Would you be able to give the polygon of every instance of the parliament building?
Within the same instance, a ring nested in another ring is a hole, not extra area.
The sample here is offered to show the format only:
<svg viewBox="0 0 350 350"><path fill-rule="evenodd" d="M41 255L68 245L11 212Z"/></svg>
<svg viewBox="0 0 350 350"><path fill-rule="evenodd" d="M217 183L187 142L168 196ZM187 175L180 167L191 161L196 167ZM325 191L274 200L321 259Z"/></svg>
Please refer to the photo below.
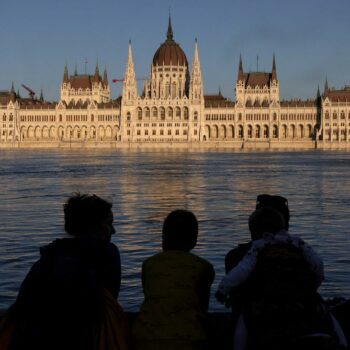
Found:
<svg viewBox="0 0 350 350"><path fill-rule="evenodd" d="M323 93L318 90L315 100L280 100L279 83L274 55L270 72L247 72L240 57L236 80L233 87L235 96L234 101L224 97L221 93L214 95L205 95L198 46L196 41L191 68L184 52L174 39L170 17L165 40L153 55L149 78L143 82L143 89L139 95L132 53L131 42L129 46L125 73L122 83L122 96L112 99L106 68L101 75L97 64L93 75L74 73L70 75L66 64L60 88L60 102L46 102L42 95L36 99L32 91L30 98L22 98L15 90L13 85L10 91L0 91L0 148L27 147L178 147L258 149L350 148L350 86L339 89L329 88L326 81Z"/></svg>

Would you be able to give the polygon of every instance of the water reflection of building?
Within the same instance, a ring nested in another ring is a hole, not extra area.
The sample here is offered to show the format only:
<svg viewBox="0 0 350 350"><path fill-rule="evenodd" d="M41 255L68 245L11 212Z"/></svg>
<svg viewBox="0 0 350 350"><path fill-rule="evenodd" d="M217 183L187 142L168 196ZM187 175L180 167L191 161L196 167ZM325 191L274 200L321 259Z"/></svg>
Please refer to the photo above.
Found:
<svg viewBox="0 0 350 350"><path fill-rule="evenodd" d="M117 180L119 189L121 193L121 198L126 198L119 204L122 211L131 217L139 217L150 209L151 215L147 220L156 220L160 222L159 229L166 215L172 210L182 208L201 210L202 200L197 200L198 196L202 196L202 192L206 185L202 176L198 176L198 170L192 172L187 169L191 166L192 155L188 160L185 153L179 152L170 153L166 152L147 153L131 152L128 158L122 159L123 163L121 164L120 175ZM130 167L130 157L135 157L134 163L138 164L137 169ZM153 176L155 169L163 169L155 176ZM189 197L192 192L197 193L191 198ZM156 213L152 208L160 208ZM153 165L149 169L149 163Z"/></svg>
<svg viewBox="0 0 350 350"><path fill-rule="evenodd" d="M45 102L41 93L40 99L30 98L23 98L13 89L0 92L0 147L26 146L59 147L63 146L93 147L102 145L111 147L157 145L175 146L180 145L220 146L242 148L277 148L345 147L349 146L350 130L350 87L336 90L329 88L326 82L323 94L318 91L315 99L281 101L275 56L273 57L271 72L245 72L240 58L236 82L234 87L236 100L232 101L222 96L220 92L216 95L204 95L201 67L197 42L195 44L191 70L186 55L174 38L170 17L165 41L160 46L153 57L149 79L145 81L141 95L137 92L137 82L130 43L121 97L113 100L110 95L110 88L105 68L102 78L97 64L94 75L80 74L75 70L74 74L69 76L67 66L65 66L60 91L60 102Z"/></svg>

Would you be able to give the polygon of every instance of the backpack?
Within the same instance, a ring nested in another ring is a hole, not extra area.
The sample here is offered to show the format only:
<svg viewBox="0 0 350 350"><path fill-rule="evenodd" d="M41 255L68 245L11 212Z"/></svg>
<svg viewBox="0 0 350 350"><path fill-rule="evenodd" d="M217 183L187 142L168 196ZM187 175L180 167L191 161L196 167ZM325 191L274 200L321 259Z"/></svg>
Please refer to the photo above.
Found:
<svg viewBox="0 0 350 350"><path fill-rule="evenodd" d="M256 266L252 274L250 284L254 289L250 302L245 305L243 312L244 320L248 329L250 347L255 348L284 348L300 337L308 334L325 332L330 333L331 321L323 302L317 291L316 277L303 256L301 249L286 243L279 243L267 246L259 252Z"/></svg>

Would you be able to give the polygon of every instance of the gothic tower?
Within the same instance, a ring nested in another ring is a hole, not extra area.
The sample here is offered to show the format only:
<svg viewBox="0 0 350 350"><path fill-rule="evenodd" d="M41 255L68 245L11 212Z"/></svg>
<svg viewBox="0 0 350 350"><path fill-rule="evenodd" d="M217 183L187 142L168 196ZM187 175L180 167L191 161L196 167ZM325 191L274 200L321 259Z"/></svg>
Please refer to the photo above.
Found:
<svg viewBox="0 0 350 350"><path fill-rule="evenodd" d="M133 60L132 56L131 41L129 41L128 56L126 68L123 82L122 101L124 105L132 105L134 104L137 97L137 86L134 67Z"/></svg>

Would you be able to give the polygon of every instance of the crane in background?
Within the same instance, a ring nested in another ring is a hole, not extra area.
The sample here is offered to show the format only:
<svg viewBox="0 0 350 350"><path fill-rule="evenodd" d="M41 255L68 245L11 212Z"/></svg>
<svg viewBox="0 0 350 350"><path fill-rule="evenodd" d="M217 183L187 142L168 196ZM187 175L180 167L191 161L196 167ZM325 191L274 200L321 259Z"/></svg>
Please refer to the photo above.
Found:
<svg viewBox="0 0 350 350"><path fill-rule="evenodd" d="M27 85L22 84L21 86L26 90L28 91L28 94L31 99L34 99L35 94L36 94L33 90L26 86Z"/></svg>
<svg viewBox="0 0 350 350"><path fill-rule="evenodd" d="M123 82L124 80L124 78L120 79L112 79L112 82L115 83ZM136 78L136 81L142 81L147 80L147 78Z"/></svg>

